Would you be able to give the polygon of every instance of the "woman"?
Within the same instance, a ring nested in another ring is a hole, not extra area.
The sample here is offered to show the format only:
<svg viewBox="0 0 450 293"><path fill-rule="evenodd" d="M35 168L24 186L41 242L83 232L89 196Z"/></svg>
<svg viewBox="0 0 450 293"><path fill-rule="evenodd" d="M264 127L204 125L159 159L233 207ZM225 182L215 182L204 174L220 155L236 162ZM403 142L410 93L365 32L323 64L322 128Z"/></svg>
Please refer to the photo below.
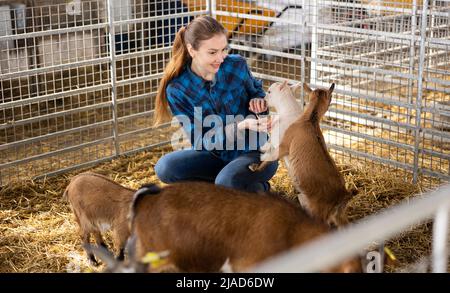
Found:
<svg viewBox="0 0 450 293"><path fill-rule="evenodd" d="M232 188L254 192L267 191L271 188L268 182L277 170L278 163L274 162L262 172L251 172L247 166L260 160L259 146L267 140L266 130L270 130L270 120L266 117L255 120L254 116L247 118L251 114L266 114L268 109L264 99L265 93L260 82L251 75L245 59L238 55L228 55L228 43L226 31L222 25L212 17L203 16L195 19L186 26L180 29L174 41L172 58L166 68L160 84L156 99L155 125L169 120L170 115L168 107L181 124L191 143L192 149L178 150L163 156L156 164L155 171L160 180L166 183L201 180Z"/></svg>

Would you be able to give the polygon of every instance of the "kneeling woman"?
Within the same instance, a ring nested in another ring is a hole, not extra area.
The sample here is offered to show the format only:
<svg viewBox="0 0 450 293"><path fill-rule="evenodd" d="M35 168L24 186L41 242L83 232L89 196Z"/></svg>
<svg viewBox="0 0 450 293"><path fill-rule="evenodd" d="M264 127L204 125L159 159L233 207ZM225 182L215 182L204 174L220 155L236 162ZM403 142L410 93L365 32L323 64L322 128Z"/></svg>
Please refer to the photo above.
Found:
<svg viewBox="0 0 450 293"><path fill-rule="evenodd" d="M251 114L267 114L267 105L263 98L265 94L261 82L253 77L244 58L238 55L228 55L228 43L226 31L220 23L207 15L195 19L186 26L181 28L175 38L172 57L165 70L156 98L155 125L170 120L169 106L172 113L181 124L193 148L174 151L161 157L154 168L160 180L166 183L173 183L179 181L206 181L232 188L254 192L267 191L271 188L268 182L276 172L279 163L273 162L262 172L251 172L248 168L249 164L260 162L259 146L264 144L267 139L267 132L271 127L269 118L255 119Z"/></svg>

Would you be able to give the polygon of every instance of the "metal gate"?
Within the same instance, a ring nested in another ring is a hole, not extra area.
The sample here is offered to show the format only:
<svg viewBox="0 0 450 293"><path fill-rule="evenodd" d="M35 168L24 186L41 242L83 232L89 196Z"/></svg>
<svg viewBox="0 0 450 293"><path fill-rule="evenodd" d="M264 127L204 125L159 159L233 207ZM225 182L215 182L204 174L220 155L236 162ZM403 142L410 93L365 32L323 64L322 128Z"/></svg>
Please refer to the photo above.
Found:
<svg viewBox="0 0 450 293"><path fill-rule="evenodd" d="M207 13L206 1L173 1L119 0L71 1L37 1L0 1L0 185L23 178L56 174L108 160L117 156L156 146L167 142L168 134L164 126L158 129L152 128L152 111L159 78L170 55L171 46L176 30L195 16Z"/></svg>
<svg viewBox="0 0 450 293"><path fill-rule="evenodd" d="M325 131L325 139L334 154L348 164L354 159L366 162L377 162L403 170L416 181L424 175L448 181L450 177L450 1L420 1L416 0L378 1L363 0L359 1L305 0L301 1L281 0L252 0L253 10L230 12L227 1L216 1L213 12L218 17L237 17L257 22L247 31L242 30L232 38L233 48L248 56L256 75L269 83L286 78L295 81L309 82L314 87L329 87L332 82L336 84L334 99L322 127Z"/></svg>
<svg viewBox="0 0 450 293"><path fill-rule="evenodd" d="M405 170L417 180L422 174L447 181L450 177L450 1L402 1L256 0L140 0L76 1L0 1L0 185L24 178L57 174L163 144L169 140L171 133L166 127L152 128L152 113L158 81L169 58L175 32L197 15L211 14L220 20L228 30L233 52L245 55L255 75L264 80L265 87L275 81L285 79L312 83L312 87L336 84L335 97L323 125L327 142L334 154L350 162L355 159L381 163Z"/></svg>

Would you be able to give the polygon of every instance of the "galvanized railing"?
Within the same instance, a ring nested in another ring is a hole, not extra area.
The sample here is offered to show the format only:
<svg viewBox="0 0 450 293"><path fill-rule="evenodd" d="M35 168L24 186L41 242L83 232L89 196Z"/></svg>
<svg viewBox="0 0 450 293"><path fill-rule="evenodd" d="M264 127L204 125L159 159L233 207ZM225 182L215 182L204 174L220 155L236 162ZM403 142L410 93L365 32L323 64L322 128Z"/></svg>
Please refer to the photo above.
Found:
<svg viewBox="0 0 450 293"><path fill-rule="evenodd" d="M434 218L433 231L432 258L432 271L438 273L447 272L448 262L448 244L450 201L450 185L446 185L433 192L422 195L386 209L380 213L370 216L336 232L319 238L291 251L276 257L255 267L252 271L257 272L317 272L327 268L332 267L345 260L355 256L366 250L368 246L375 242L382 243L417 224Z"/></svg>
<svg viewBox="0 0 450 293"><path fill-rule="evenodd" d="M353 158L377 162L405 170L417 181L422 174L446 181L450 180L450 57L450 3L446 1L400 1L397 6L394 0L375 8L358 2L324 0L316 1L296 1L296 7L283 10L293 1L257 0L238 0L230 6L226 0L172 0L156 1L161 4L172 2L178 9L182 2L186 8L168 14L160 9L150 13L149 2L139 0L127 1L107 0L73 1L73 12L54 4L67 2L58 0L41 7L28 8L26 27L16 25L17 33L0 31L0 186L13 179L51 175L105 161L123 154L128 154L169 142L163 135L164 130L151 127L151 117L158 82L170 54L171 42L156 46L147 45L153 32L151 26L171 19L210 14L222 21L231 31L230 42L233 50L248 55L254 76L264 80L266 86L275 81L308 82L314 87L336 83L334 99L323 127L327 143L334 154L344 157L349 164ZM85 49L84 58L63 62L64 58L72 59L63 49L56 50L53 45L60 46L79 36L86 38L77 50ZM22 66L6 69L4 64L14 59L26 61L27 69ZM286 44L273 38L285 33ZM175 29L175 24L170 23L160 29ZM2 7L0 14L9 17L10 12ZM285 48L291 42L297 46ZM58 39L52 46L51 38ZM69 17L75 22L68 24ZM95 19L88 20L96 13ZM301 92L301 105L304 98Z"/></svg>

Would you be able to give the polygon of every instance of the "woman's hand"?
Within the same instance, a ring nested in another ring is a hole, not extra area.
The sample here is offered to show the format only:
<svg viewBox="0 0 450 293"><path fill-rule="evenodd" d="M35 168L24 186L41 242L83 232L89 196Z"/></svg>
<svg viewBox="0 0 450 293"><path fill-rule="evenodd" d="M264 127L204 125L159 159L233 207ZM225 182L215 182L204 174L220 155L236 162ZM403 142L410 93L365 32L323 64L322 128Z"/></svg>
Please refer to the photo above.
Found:
<svg viewBox="0 0 450 293"><path fill-rule="evenodd" d="M256 114L267 111L268 108L266 100L265 100L262 98L254 98L250 100L249 105L249 110Z"/></svg>
<svg viewBox="0 0 450 293"><path fill-rule="evenodd" d="M248 118L238 123L237 126L239 130L243 130L247 129L252 130L258 132L262 131L265 132L270 132L272 127L272 120L269 116L258 119Z"/></svg>

